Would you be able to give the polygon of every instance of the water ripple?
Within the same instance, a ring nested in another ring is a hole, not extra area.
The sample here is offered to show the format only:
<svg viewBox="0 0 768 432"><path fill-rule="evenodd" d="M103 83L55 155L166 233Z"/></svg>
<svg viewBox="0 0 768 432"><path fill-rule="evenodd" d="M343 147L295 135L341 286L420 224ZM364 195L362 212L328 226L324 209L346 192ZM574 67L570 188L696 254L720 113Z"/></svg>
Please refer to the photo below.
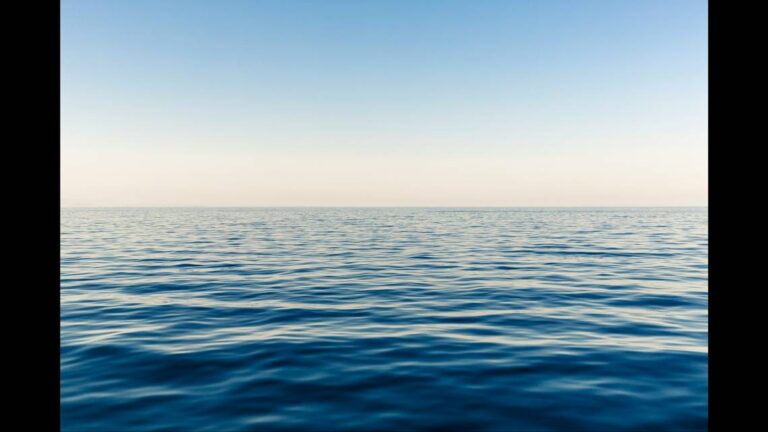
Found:
<svg viewBox="0 0 768 432"><path fill-rule="evenodd" d="M62 431L307 431L383 430L572 431L707 430L707 209L230 209L63 209L61 232L61 392Z"/></svg>

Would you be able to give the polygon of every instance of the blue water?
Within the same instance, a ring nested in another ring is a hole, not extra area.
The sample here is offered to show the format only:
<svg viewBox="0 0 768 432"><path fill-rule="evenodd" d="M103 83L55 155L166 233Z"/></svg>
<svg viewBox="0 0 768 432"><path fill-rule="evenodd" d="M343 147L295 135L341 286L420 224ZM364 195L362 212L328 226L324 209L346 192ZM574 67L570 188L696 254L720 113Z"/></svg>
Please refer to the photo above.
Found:
<svg viewBox="0 0 768 432"><path fill-rule="evenodd" d="M708 240L707 209L61 209L61 431L343 431L348 430L591 431L707 430L707 303Z"/></svg>

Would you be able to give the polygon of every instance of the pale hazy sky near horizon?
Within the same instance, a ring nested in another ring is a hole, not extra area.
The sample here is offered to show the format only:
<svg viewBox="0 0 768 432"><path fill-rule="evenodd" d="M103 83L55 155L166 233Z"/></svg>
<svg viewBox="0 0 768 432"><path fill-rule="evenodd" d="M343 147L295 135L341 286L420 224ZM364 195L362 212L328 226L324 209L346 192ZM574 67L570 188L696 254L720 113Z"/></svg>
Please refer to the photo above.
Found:
<svg viewBox="0 0 768 432"><path fill-rule="evenodd" d="M707 206L707 2L703 0L460 0L63 0L61 4L61 206Z"/></svg>

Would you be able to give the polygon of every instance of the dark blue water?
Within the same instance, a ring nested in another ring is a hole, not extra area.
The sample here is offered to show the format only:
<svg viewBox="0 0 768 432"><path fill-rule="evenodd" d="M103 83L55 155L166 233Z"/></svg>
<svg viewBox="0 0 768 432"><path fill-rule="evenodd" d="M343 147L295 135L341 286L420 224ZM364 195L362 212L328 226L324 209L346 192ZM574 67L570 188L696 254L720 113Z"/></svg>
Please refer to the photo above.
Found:
<svg viewBox="0 0 768 432"><path fill-rule="evenodd" d="M61 213L61 410L63 431L341 431L345 430L608 431L707 430L707 209L63 209Z"/></svg>

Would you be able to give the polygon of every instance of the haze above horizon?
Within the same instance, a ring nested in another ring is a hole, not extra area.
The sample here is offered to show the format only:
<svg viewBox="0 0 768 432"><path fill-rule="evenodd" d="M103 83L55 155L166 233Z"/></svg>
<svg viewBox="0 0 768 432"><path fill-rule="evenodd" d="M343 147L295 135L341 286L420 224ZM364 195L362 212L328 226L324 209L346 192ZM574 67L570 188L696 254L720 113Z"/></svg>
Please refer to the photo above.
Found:
<svg viewBox="0 0 768 432"><path fill-rule="evenodd" d="M623 2L603 0L578 1L299 1L169 1L64 0L61 5L61 203L62 207L694 207L707 206L707 2L690 0Z"/></svg>

